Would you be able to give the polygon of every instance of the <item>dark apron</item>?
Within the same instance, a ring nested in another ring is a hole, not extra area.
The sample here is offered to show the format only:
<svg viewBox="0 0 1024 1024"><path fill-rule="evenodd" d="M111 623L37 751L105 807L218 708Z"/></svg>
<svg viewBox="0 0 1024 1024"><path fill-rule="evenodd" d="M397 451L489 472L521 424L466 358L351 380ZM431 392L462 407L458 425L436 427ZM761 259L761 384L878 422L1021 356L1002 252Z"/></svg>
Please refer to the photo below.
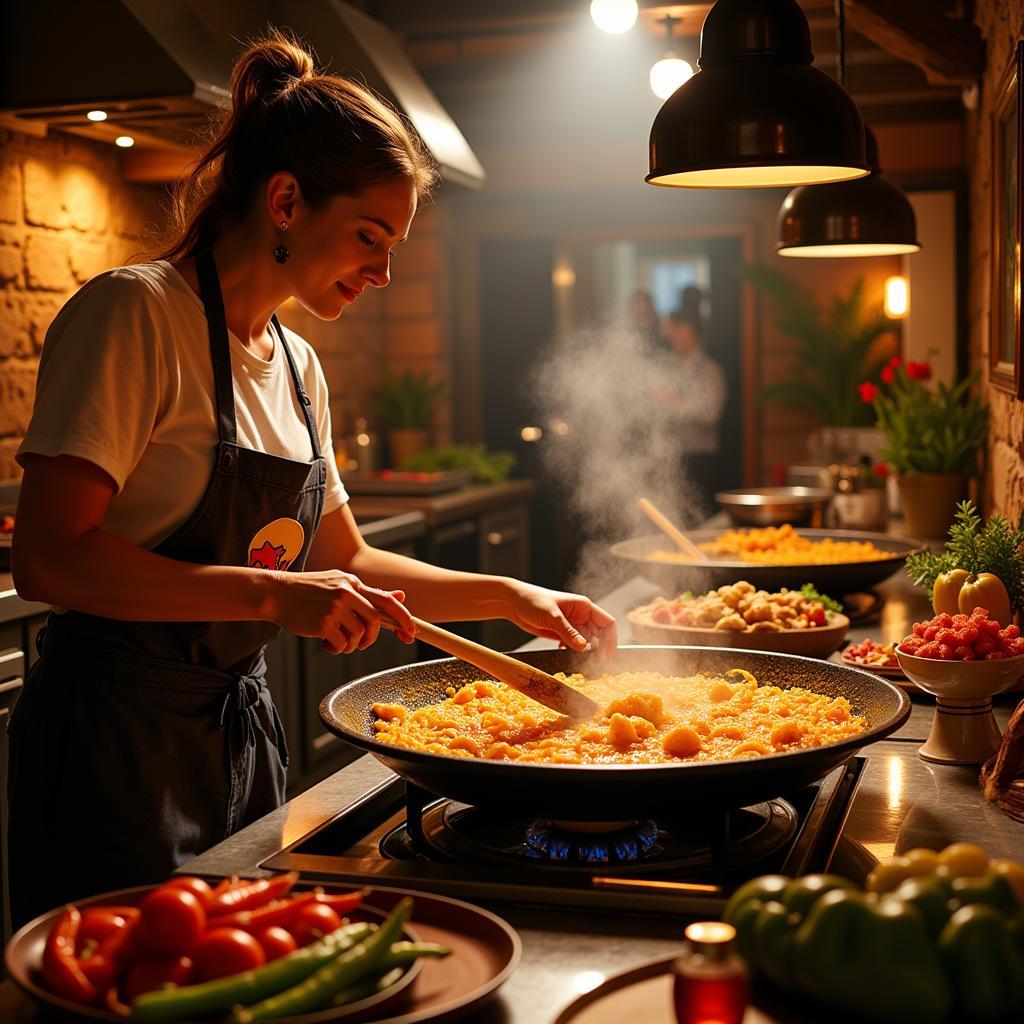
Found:
<svg viewBox="0 0 1024 1024"><path fill-rule="evenodd" d="M40 637L40 660L32 667L10 721L8 844L12 917L17 924L52 906L114 888L159 881L180 864L281 805L288 757L282 726L265 681L264 646L279 630L269 622L132 622L69 611L50 615ZM306 422L312 450L312 462L301 462L241 447L237 441L230 349L220 288L212 256L206 252L195 259L209 328L217 411L218 442L214 467L201 501L188 519L153 551L181 562L302 570L322 512L327 474L311 406L276 316L273 321Z"/></svg>

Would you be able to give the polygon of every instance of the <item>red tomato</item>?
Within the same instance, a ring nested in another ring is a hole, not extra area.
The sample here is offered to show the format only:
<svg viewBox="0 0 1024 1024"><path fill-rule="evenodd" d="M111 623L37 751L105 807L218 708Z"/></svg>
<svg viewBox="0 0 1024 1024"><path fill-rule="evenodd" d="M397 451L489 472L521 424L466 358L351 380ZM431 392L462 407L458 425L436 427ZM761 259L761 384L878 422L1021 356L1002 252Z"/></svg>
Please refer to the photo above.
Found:
<svg viewBox="0 0 1024 1024"><path fill-rule="evenodd" d="M119 994L123 1002L130 1003L135 998L145 992L151 991L166 984L183 985L188 983L193 964L188 956L143 956L134 963L119 986Z"/></svg>
<svg viewBox="0 0 1024 1024"><path fill-rule="evenodd" d="M213 889L206 881L200 878L191 876L172 877L164 885L168 887L182 889L190 892L197 897L204 909L210 906L213 898Z"/></svg>
<svg viewBox="0 0 1024 1024"><path fill-rule="evenodd" d="M204 935L194 950L193 956L196 978L200 981L206 981L246 971L260 966L265 963L267 958L263 947L257 939L241 929L228 927L214 927Z"/></svg>
<svg viewBox="0 0 1024 1024"><path fill-rule="evenodd" d="M109 937L125 928L130 920L138 919L139 913L138 908L131 908L115 906L85 908L81 914L81 923L76 936L76 951L80 955L83 949L90 945L97 946Z"/></svg>
<svg viewBox="0 0 1024 1024"><path fill-rule="evenodd" d="M192 892L163 884L146 896L141 905L141 916L139 924L139 938L144 948L155 954L170 956L179 956L189 952L199 939L206 927L206 914L199 900Z"/></svg>
<svg viewBox="0 0 1024 1024"><path fill-rule="evenodd" d="M299 946L304 946L337 929L342 923L340 916L330 907L323 904L315 903L303 908L295 920L290 926L289 930Z"/></svg>
<svg viewBox="0 0 1024 1024"><path fill-rule="evenodd" d="M256 933L255 937L265 952L267 961L272 961L295 951L298 947L296 940L283 926L271 926Z"/></svg>

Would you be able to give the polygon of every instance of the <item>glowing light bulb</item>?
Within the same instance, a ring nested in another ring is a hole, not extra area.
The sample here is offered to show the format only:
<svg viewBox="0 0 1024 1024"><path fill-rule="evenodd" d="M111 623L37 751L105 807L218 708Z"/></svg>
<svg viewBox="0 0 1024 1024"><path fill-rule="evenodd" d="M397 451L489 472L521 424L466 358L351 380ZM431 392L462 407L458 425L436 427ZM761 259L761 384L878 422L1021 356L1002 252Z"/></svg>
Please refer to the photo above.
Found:
<svg viewBox="0 0 1024 1024"><path fill-rule="evenodd" d="M895 275L887 278L884 287L884 311L887 317L894 319L904 318L909 310L909 287L907 279L903 276Z"/></svg>
<svg viewBox="0 0 1024 1024"><path fill-rule="evenodd" d="M569 264L561 263L555 266L552 271L552 283L557 288L570 288L576 283L576 275L574 270Z"/></svg>
<svg viewBox="0 0 1024 1024"><path fill-rule="evenodd" d="M655 95L664 100L671 96L678 88L692 77L694 73L692 66L686 61L673 56L669 56L660 60L653 65L650 72L650 86Z"/></svg>
<svg viewBox="0 0 1024 1024"><path fill-rule="evenodd" d="M126 136L118 136L115 140L116 145L123 148L130 148L136 143L133 137L124 135Z"/></svg>
<svg viewBox="0 0 1024 1024"><path fill-rule="evenodd" d="M590 11L592 19L598 28L605 32L612 34L621 34L632 28L638 17L638 5L636 0L591 0Z"/></svg>
<svg viewBox="0 0 1024 1024"><path fill-rule="evenodd" d="M108 115L104 110L91 110L86 113L87 119L93 122L101 122L106 120Z"/></svg>

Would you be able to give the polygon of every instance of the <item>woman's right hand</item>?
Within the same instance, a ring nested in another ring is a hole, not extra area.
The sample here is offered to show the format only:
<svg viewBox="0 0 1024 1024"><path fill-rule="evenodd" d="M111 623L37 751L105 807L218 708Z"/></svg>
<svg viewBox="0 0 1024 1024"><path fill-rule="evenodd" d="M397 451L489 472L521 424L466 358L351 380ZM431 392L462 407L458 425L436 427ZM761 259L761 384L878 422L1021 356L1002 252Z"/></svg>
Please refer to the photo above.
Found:
<svg viewBox="0 0 1024 1024"><path fill-rule="evenodd" d="M367 585L355 575L339 570L313 572L276 572L269 618L283 628L300 636L321 638L326 649L332 653L350 654L357 650L364 650L375 642L380 631L382 615L387 615L400 627L394 632L403 642L412 643L417 629L403 603L405 596L403 591L386 591Z"/></svg>

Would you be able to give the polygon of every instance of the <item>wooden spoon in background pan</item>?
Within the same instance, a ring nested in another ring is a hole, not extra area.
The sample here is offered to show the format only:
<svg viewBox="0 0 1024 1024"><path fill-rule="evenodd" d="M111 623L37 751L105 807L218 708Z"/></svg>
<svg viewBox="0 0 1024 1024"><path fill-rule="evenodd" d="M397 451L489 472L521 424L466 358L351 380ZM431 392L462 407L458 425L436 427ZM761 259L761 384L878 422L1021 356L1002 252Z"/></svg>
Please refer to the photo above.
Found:
<svg viewBox="0 0 1024 1024"><path fill-rule="evenodd" d="M641 497L638 501L641 510L674 542L681 552L694 562L707 561L707 555L691 541L655 506L647 498Z"/></svg>
<svg viewBox="0 0 1024 1024"><path fill-rule="evenodd" d="M596 702L571 686L552 675L503 653L495 651L416 617L411 617L417 629L416 637L489 674L537 702L564 715L581 719L594 717L600 709ZM381 625L394 632L396 624L389 616L383 616Z"/></svg>

